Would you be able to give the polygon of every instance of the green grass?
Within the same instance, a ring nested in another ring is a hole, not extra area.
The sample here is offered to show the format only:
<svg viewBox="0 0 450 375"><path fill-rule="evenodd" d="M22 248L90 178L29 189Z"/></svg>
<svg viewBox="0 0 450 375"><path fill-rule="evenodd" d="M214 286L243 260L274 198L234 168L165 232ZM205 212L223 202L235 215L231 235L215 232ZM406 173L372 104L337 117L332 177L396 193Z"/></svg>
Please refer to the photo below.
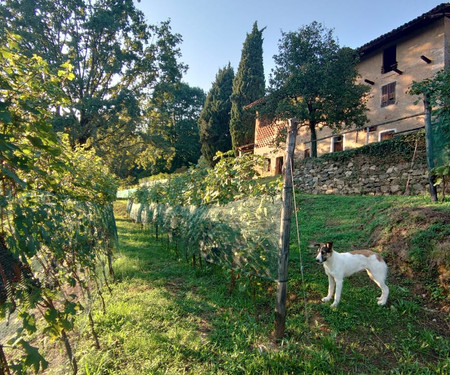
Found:
<svg viewBox="0 0 450 375"><path fill-rule="evenodd" d="M302 285L297 240L293 229L288 290L288 309L286 337L278 343L271 339L274 318L275 286L273 282L242 277L230 296L228 292L230 277L228 273L212 266L194 267L168 249L164 238L158 240L123 216L123 202L118 202L116 208L120 247L114 265L117 278L111 296L106 292L107 311L104 315L99 307L93 314L102 349L95 349L83 317L79 318L76 348L82 374L374 374L444 374L450 371L449 318L439 309L445 302L416 294L416 281L399 274L401 267L393 267L389 280L391 294L387 307L377 307L378 288L363 274L346 279L341 302L337 310L319 301L327 289L327 279L322 268L314 262L315 249L309 247L309 242L333 241L338 251L372 247L382 250L390 263L394 258L389 242L396 238L392 237L401 227L407 241L412 241L414 249L422 247L421 237L428 243L438 240L445 229L436 224L428 229L429 217L418 225L410 210L429 207L425 199L418 198L375 197L300 196L298 200L305 285ZM450 204L444 203L437 210L445 217L450 214ZM424 277L427 287L436 287L427 272ZM306 292L306 319L303 298L303 286ZM420 259L428 259L428 255L420 254Z"/></svg>

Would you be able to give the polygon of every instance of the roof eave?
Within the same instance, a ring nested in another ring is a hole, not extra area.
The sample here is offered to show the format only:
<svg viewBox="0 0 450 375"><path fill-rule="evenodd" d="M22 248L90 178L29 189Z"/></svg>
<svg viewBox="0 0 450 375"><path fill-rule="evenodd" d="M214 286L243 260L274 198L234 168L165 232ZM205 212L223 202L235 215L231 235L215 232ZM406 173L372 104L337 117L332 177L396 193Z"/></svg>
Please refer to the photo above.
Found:
<svg viewBox="0 0 450 375"><path fill-rule="evenodd" d="M428 12L397 28L365 44L357 49L358 53L363 57L373 51L376 50L389 43L399 39L404 36L409 34L413 31L421 28L433 22L438 18L450 16L450 3L443 3Z"/></svg>

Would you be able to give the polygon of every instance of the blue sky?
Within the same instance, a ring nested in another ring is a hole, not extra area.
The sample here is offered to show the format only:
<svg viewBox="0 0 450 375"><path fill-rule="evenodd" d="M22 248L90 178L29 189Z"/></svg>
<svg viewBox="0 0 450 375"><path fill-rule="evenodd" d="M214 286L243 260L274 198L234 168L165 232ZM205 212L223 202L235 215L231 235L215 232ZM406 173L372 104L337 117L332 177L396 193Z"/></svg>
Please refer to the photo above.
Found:
<svg viewBox="0 0 450 375"><path fill-rule="evenodd" d="M183 80L192 86L199 87L208 92L219 69L230 63L236 72L240 60L242 47L247 34L251 32L253 24L257 20L259 28L266 27L263 36L263 57L267 86L269 75L274 66L273 55L278 54L278 42L281 37L281 31L296 31L302 26L317 20L327 28L333 29L340 45L357 48L419 16L446 1L440 0L227 0L142 0L135 5L144 12L148 23L155 24L171 18L172 31L182 35L183 41L180 47L182 54L181 61L189 65L189 69Z"/></svg>

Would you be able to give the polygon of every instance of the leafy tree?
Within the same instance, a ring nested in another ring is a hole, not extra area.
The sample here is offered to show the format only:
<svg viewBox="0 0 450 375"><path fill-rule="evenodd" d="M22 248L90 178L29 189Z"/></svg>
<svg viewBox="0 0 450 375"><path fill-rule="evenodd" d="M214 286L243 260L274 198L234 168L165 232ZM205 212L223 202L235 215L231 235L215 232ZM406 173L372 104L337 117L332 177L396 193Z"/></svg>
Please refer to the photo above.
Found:
<svg viewBox="0 0 450 375"><path fill-rule="evenodd" d="M167 171L171 172L181 167L196 164L201 154L201 149L198 126L197 124L206 96L201 88L190 87L186 82L174 85L170 84L163 84L155 90L147 112L149 126L144 129L144 133L151 138L161 137L160 142L165 142L171 149L171 153L166 153L163 157L156 161L153 174ZM152 157L145 152L142 156L147 159Z"/></svg>
<svg viewBox="0 0 450 375"><path fill-rule="evenodd" d="M206 94L202 89L182 84L180 88L176 91L175 102L175 121L175 131L173 134L173 142L176 151L172 167L172 171L183 166L197 163L201 155L201 145L198 124L198 120L206 98Z"/></svg>
<svg viewBox="0 0 450 375"><path fill-rule="evenodd" d="M128 146L139 144L132 151L140 151L143 145L156 149L154 153L163 153L156 142L141 138L138 130L142 124L143 105L159 82L179 82L185 67L177 61L180 55L178 45L181 41L180 35L171 33L170 23L165 22L157 26L147 25L143 13L136 9L132 0L99 0L95 1L81 0L5 0L0 5L0 38L4 41L6 29L22 36L21 45L27 55L39 54L52 66L57 66L69 60L73 66L74 79L61 87L71 102L58 109L58 115L53 123L55 129L69 134L71 145L85 144L96 149L105 159L114 171L124 163L119 162L129 158Z"/></svg>
<svg viewBox="0 0 450 375"><path fill-rule="evenodd" d="M356 52L349 48L340 48L333 36L332 30L327 30L320 23L315 22L301 28L296 32L283 33L279 45L279 52L274 58L276 65L272 73L270 81L269 95L259 107L261 114L277 119L285 120L291 118L297 118L300 126L308 126L311 134L311 156L317 157L317 137L316 130L319 125L329 127L335 131L355 126L362 126L367 120L365 113L366 107L364 98L369 89L366 85L359 85L355 83L357 76L356 64L358 60Z"/></svg>
<svg viewBox="0 0 450 375"><path fill-rule="evenodd" d="M434 118L433 133L433 137L436 148L436 155L432 155L436 160L436 165L450 164L450 69L445 69L436 73L432 78L426 79L420 82L413 82L410 90L410 94L415 95L422 95L427 101L431 109Z"/></svg>
<svg viewBox="0 0 450 375"><path fill-rule="evenodd" d="M109 158L113 155L116 159L116 164L120 168L119 172L124 177L130 172L129 183L137 183L135 179L166 172L172 172L177 169L197 162L201 154L198 126L197 122L205 99L205 93L199 88L194 88L185 83L160 83L153 91L152 96L146 105L143 116L145 120L144 124L139 131L142 142L132 142L124 143L117 147L126 148L126 153L111 151Z"/></svg>
<svg viewBox="0 0 450 375"><path fill-rule="evenodd" d="M231 98L232 102L230 125L230 130L233 148L235 151L239 146L254 143L255 113L248 110L244 110L243 107L263 97L265 92L265 83L263 63L262 36L264 29L258 30L257 22L255 22L251 33L247 35L246 39L243 46L239 67L233 82L233 89Z"/></svg>
<svg viewBox="0 0 450 375"><path fill-rule="evenodd" d="M232 88L234 76L234 71L230 64L225 67L220 69L212 86L207 96L204 107L200 115L199 122L201 149L202 154L211 166L215 165L214 157L217 151L225 152L230 150L232 146L229 126L230 122L231 101L230 97L232 92Z"/></svg>

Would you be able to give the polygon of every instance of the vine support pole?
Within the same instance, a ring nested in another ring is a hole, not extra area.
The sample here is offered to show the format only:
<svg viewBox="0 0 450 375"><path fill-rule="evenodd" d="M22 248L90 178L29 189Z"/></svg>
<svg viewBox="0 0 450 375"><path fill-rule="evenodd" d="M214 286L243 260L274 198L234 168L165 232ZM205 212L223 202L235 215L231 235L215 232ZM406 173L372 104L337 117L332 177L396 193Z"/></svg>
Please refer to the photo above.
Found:
<svg viewBox="0 0 450 375"><path fill-rule="evenodd" d="M293 168L291 166L293 162L297 131L298 121L293 118L289 120L288 134L287 137L285 159L283 167L283 185L282 198L281 221L281 225L279 241L278 264L278 274L276 300L275 317L275 326L273 334L275 339L281 339L284 335L285 331L286 309L287 290L288 268L290 230L292 211L293 192L292 177Z"/></svg>

